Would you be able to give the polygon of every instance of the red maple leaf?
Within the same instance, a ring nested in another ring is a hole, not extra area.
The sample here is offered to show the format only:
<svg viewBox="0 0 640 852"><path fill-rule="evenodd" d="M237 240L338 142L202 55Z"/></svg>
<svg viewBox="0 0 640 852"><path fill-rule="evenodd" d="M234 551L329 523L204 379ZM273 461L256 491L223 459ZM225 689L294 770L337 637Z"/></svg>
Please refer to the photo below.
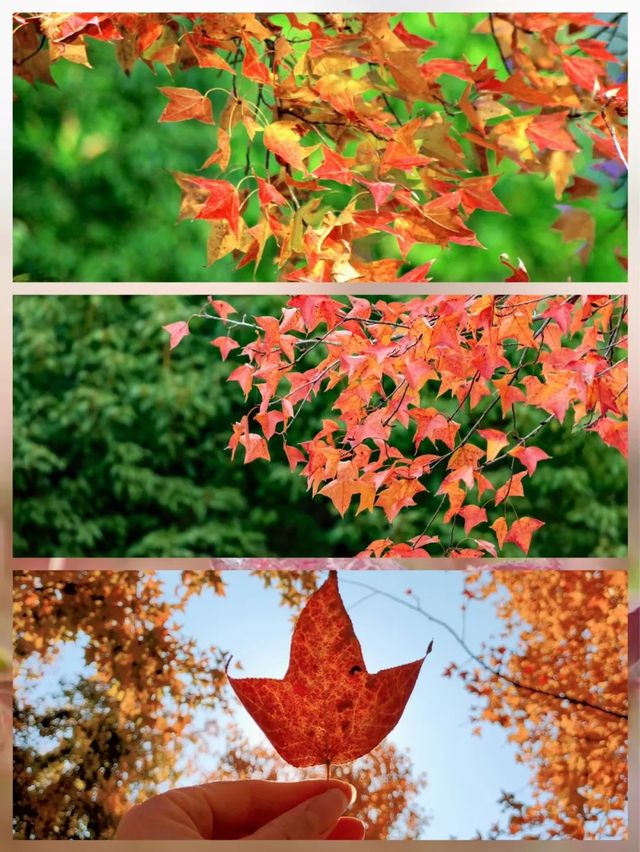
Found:
<svg viewBox="0 0 640 852"><path fill-rule="evenodd" d="M367 672L360 645L339 593L336 571L332 571L326 581L309 599L298 619L292 636L289 666L284 679L260 678L228 678L234 692L284 760L297 767L348 763L370 752L397 724L412 691L423 663L431 649L431 643L424 658L372 674Z"/></svg>
<svg viewBox="0 0 640 852"><path fill-rule="evenodd" d="M570 151L577 151L578 147L566 127L567 123L568 111L537 115L526 130L527 136L542 150L546 149Z"/></svg>
<svg viewBox="0 0 640 852"><path fill-rule="evenodd" d="M208 302L218 315L225 320L232 314L237 312L235 308L227 302L223 300L215 299L209 296Z"/></svg>
<svg viewBox="0 0 640 852"><path fill-rule="evenodd" d="M182 339L190 334L189 326L187 322L179 321L163 326L163 328L170 336L170 349L173 350L180 343Z"/></svg>
<svg viewBox="0 0 640 852"><path fill-rule="evenodd" d="M244 41L245 55L242 66L242 72L245 77L259 84L271 84L272 80L271 73L267 67L260 59L255 49L249 40L245 38Z"/></svg>
<svg viewBox="0 0 640 852"><path fill-rule="evenodd" d="M428 40L409 32L403 23L399 22L393 30L394 34L399 37L406 46L425 50L436 45L436 42Z"/></svg>
<svg viewBox="0 0 640 852"><path fill-rule="evenodd" d="M481 523L487 521L487 514L485 509L475 505L468 505L459 510L458 514L463 517L465 534L466 535L476 526Z"/></svg>
<svg viewBox="0 0 640 852"><path fill-rule="evenodd" d="M235 234L239 233L239 197L236 187L224 180L217 180L201 179L203 187L209 192L209 196L195 217L199 219L214 220L226 220Z"/></svg>
<svg viewBox="0 0 640 852"><path fill-rule="evenodd" d="M318 178L326 180L332 180L347 185L351 185L353 181L353 175L350 169L353 164L353 160L346 159L338 153L325 145L323 145L322 150L324 157L323 163L314 170L314 174Z"/></svg>
<svg viewBox="0 0 640 852"><path fill-rule="evenodd" d="M505 541L512 542L518 546L526 555L529 550L532 536L538 529L544 525L544 522L538 520L530 517L522 517L514 522L506 536Z"/></svg>
<svg viewBox="0 0 640 852"><path fill-rule="evenodd" d="M537 447L531 447L517 446L509 451L509 455L516 457L526 468L531 477L535 471L539 462L551 458L545 451Z"/></svg>
<svg viewBox="0 0 640 852"><path fill-rule="evenodd" d="M221 336L210 341L211 345L218 347L221 353L223 360L226 360L229 354L233 349L238 348L240 344L232 338L227 336Z"/></svg>
<svg viewBox="0 0 640 852"><path fill-rule="evenodd" d="M286 205L287 203L283 195L270 183L259 177L256 178L258 185L258 195L260 204L265 206L271 204Z"/></svg>
<svg viewBox="0 0 640 852"><path fill-rule="evenodd" d="M505 484L501 486L496 490L494 502L495 506L497 506L507 498L511 498L524 496L522 481L527 474L525 470L510 477Z"/></svg>

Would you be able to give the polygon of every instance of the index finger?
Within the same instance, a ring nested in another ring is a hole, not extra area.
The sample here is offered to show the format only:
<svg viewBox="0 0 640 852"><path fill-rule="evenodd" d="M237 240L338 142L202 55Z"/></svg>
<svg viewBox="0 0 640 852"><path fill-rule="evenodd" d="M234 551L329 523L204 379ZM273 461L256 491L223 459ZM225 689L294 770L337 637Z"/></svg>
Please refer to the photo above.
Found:
<svg viewBox="0 0 640 852"><path fill-rule="evenodd" d="M252 781L223 781L172 790L164 795L183 811L202 838L233 839L252 833L263 825L310 798L335 787L343 791L348 800L353 801L355 797L355 790L350 784L336 779L318 779L298 782Z"/></svg>

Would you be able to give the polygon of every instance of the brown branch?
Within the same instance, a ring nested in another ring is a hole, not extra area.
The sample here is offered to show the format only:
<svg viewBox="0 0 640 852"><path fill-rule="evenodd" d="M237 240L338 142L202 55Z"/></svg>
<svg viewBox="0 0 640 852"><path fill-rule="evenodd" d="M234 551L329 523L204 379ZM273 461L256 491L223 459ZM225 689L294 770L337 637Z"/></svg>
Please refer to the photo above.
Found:
<svg viewBox="0 0 640 852"><path fill-rule="evenodd" d="M606 105L601 108L601 116L610 135L619 157L628 172L629 167L628 162L623 152L614 127L610 122L606 114Z"/></svg>
<svg viewBox="0 0 640 852"><path fill-rule="evenodd" d="M46 42L46 36L42 34L40 43L38 47L30 54L23 58L19 61L14 61L14 65L17 67L21 66L39 53L43 48Z"/></svg>
<svg viewBox="0 0 640 852"><path fill-rule="evenodd" d="M511 73L507 64L506 58L504 53L499 39L496 32L493 13L489 13L489 19L491 31L497 48L500 55L503 66L508 75Z"/></svg>
<svg viewBox="0 0 640 852"><path fill-rule="evenodd" d="M611 354L611 360L613 360L613 351L619 341L619 336L622 325L626 317L627 309L627 300L625 296L623 299L620 315L616 324L611 333L610 338L602 355L608 360Z"/></svg>

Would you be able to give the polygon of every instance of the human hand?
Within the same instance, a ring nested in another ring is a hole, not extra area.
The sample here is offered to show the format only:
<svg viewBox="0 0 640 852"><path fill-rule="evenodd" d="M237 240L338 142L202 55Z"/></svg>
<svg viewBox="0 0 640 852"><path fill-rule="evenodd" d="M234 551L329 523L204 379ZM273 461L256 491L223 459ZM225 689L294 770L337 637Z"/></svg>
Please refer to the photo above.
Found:
<svg viewBox="0 0 640 852"><path fill-rule="evenodd" d="M355 798L355 790L350 784L334 779L286 783L263 781L225 781L175 789L153 797L129 810L120 821L115 840L219 839L292 840L312 839L364 840L365 826L359 819L341 816Z"/></svg>

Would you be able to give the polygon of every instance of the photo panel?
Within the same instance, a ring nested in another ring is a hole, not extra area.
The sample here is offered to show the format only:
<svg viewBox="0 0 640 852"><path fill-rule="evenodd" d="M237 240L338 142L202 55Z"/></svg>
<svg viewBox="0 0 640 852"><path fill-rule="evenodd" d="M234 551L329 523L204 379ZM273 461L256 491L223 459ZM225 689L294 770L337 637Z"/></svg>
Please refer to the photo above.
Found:
<svg viewBox="0 0 640 852"><path fill-rule="evenodd" d="M590 570L586 560L584 570L517 570L505 564L497 570L351 571L68 571L17 571L14 575L15 694L14 745L14 835L16 839L185 839L182 810L192 793L184 788L171 809L157 807L159 793L205 783L213 819L195 828L200 838L277 837L264 827L283 802L261 800L261 816L221 806L232 788L241 797L248 781L294 782L315 779L314 793L346 781L356 788L355 800L332 830L334 838L351 836L363 826L367 839L437 840L448 839L624 839L627 831L627 572ZM122 819L132 805L146 801L142 809Z"/></svg>
<svg viewBox="0 0 640 852"><path fill-rule="evenodd" d="M17 282L291 281L312 282L527 282L619 282L627 280L627 15L623 12L382 12L334 13L27 13L14 15L14 276Z"/></svg>
<svg viewBox="0 0 640 852"><path fill-rule="evenodd" d="M625 296L537 295L525 292L517 295L279 296L79 296L15 297L14 311L14 555L19 557L282 558L506 558L625 557L627 550L627 301Z"/></svg>

